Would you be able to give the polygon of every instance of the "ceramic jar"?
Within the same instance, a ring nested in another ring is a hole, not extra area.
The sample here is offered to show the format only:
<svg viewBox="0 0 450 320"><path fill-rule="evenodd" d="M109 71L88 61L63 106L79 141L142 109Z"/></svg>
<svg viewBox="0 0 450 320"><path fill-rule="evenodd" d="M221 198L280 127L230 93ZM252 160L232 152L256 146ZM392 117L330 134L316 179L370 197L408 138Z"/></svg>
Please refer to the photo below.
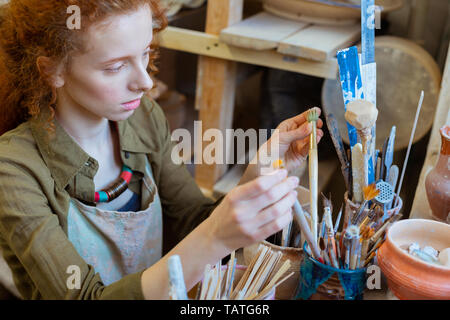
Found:
<svg viewBox="0 0 450 320"><path fill-rule="evenodd" d="M425 181L426 192L428 200L432 213L433 218L442 222L450 223L450 125L445 125L440 130L442 144L441 146L439 158L436 165L428 174Z"/></svg>

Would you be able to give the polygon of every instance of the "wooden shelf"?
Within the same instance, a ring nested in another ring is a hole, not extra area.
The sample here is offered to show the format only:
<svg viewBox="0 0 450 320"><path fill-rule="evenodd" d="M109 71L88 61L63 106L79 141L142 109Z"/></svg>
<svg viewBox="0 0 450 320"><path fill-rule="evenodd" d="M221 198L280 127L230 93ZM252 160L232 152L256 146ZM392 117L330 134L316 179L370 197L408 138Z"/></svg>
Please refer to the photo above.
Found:
<svg viewBox="0 0 450 320"><path fill-rule="evenodd" d="M320 62L302 58L281 54L273 50L255 50L232 46L220 41L219 36L170 26L159 35L159 40L160 46L169 49L192 53L198 55L221 59L230 61L246 63L255 65L290 71L323 78L336 79L338 69L337 60L333 58Z"/></svg>

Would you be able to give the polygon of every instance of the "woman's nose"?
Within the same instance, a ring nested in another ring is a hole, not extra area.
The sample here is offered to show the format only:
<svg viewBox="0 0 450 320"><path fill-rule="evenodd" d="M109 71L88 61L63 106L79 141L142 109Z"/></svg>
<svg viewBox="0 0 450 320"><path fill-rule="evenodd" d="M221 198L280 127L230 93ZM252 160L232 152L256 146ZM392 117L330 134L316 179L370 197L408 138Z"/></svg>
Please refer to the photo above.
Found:
<svg viewBox="0 0 450 320"><path fill-rule="evenodd" d="M133 91L140 91L145 92L150 90L153 86L153 82L145 67L143 66L142 66L138 68L137 69L130 84L130 90Z"/></svg>

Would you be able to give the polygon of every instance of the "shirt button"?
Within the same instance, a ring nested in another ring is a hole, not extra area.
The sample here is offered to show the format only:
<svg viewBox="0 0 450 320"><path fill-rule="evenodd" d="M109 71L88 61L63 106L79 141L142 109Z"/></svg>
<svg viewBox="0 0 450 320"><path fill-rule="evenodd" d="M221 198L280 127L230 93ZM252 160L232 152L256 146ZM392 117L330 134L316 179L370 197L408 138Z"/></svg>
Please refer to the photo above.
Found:
<svg viewBox="0 0 450 320"><path fill-rule="evenodd" d="M125 158L128 159L130 155L129 152L125 152Z"/></svg>

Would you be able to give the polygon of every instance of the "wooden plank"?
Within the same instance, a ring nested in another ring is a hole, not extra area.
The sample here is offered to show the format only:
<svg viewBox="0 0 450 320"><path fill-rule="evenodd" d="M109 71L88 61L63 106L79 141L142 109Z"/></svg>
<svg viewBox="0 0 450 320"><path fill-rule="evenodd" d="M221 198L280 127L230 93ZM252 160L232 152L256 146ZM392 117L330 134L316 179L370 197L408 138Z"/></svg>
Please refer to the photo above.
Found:
<svg viewBox="0 0 450 320"><path fill-rule="evenodd" d="M236 79L236 62L200 55L198 65L196 99L196 109L199 110L199 119L202 123L202 128L204 132L210 129L218 129L222 131L225 137L225 129L232 127ZM209 0L207 6L206 33L217 36L222 29L241 20L243 12L243 0ZM226 164L207 164L202 161L195 168L195 179L200 187L207 190L212 190L216 181L225 173L227 168ZM200 160L203 153L202 138L203 134L200 134L198 146L195 152L200 155ZM227 155L229 150L224 150Z"/></svg>
<svg viewBox="0 0 450 320"><path fill-rule="evenodd" d="M274 50L257 51L228 45L220 41L218 36L196 31L173 27L167 27L159 36L159 43L161 47L212 57L267 67L295 72L322 78L335 79L338 71L337 60L334 58L320 62L297 57L288 56L278 53Z"/></svg>
<svg viewBox="0 0 450 320"><path fill-rule="evenodd" d="M220 33L219 39L227 44L244 48L258 50L276 49L280 41L294 33L306 27L309 24L289 20L278 17L266 12L262 12L229 27L224 29Z"/></svg>
<svg viewBox="0 0 450 320"><path fill-rule="evenodd" d="M441 139L439 129L444 125L450 123L450 47L447 54L446 65L444 69L444 75L441 85L440 94L430 138L424 163L416 190L412 207L410 214L410 218L415 218L432 219L431 211L426 194L425 183L426 176L434 167L439 157L441 144Z"/></svg>
<svg viewBox="0 0 450 320"><path fill-rule="evenodd" d="M313 25L299 31L280 42L277 51L281 53L318 61L325 61L335 56L338 49L341 49L349 46L359 39L361 32L360 26L356 24L357 25L331 27L327 26Z"/></svg>

